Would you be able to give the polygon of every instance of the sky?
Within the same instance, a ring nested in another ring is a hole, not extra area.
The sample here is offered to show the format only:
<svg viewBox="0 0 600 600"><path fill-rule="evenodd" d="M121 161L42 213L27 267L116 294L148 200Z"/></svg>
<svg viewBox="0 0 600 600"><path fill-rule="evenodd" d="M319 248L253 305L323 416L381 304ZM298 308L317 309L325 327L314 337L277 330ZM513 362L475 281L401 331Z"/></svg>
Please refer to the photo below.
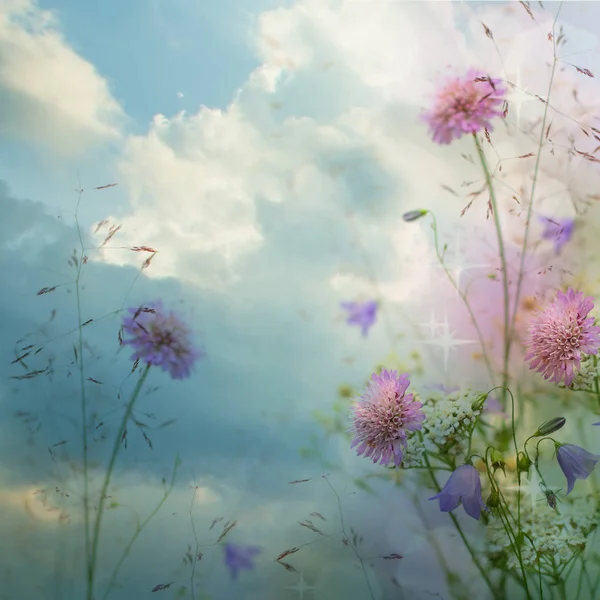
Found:
<svg viewBox="0 0 600 600"><path fill-rule="evenodd" d="M95 320L85 330L87 375L102 384L86 383L90 410L106 423L108 440L94 433L92 487L97 490L123 399L134 387L129 353L118 346L119 310L160 297L189 323L206 354L188 381L174 381L154 369L134 413L148 428L131 428L127 450L121 452L112 490L120 505L107 516L101 544L101 585L105 585L135 523L132 514L147 515L162 498L162 478L169 480L177 454L181 459L173 492L127 558L111 598L150 597L153 586L174 582L165 597L190 583L190 570L181 562L196 533L204 556L198 564L198 589L211 598L276 599L448 598L442 573L426 568L435 558L415 520L409 492L372 479L375 495L358 488L353 478L381 472L319 426L313 412L331 413L339 385L363 386L373 369L394 350L406 365L415 347L422 354L426 371L413 377L416 384L488 385L483 367L469 367L474 333L452 288L442 286L428 225L403 223L401 214L416 207L435 210L442 243L476 257L488 270L496 250L483 201L459 218L475 170L460 157L471 150L463 140L450 148L434 145L420 116L442 76L476 63L521 79L529 95L546 93L550 55L544 40L559 3L537 5L535 22L518 3L400 2L335 0L109 1L94 4L70 1L0 0L0 268L2 272L0 407L2 414L2 542L6 597L81 598L82 589L80 397L73 355L77 322L71 255L83 245L89 258L81 280L82 321ZM600 182L589 164L549 158L542 163L541 210L549 216L567 216L581 208L560 199ZM598 4L565 2L561 10L572 63L599 72ZM556 101L567 114L588 114L598 93L596 81L569 69L559 72ZM239 521L226 539L263 548L254 569L231 581L217 536L226 521ZM434 311L450 318L456 335L469 342L452 351L447 364L440 349L423 344L422 325ZM347 323L339 302L375 298L383 302L378 321L365 338ZM55 376L20 381L15 349L34 342L44 346L31 368L54 364ZM456 546L444 517L419 489L427 522L448 550ZM363 536L364 557L403 554L399 561L365 560L366 576L341 538L351 527ZM476 307L489 311L490 337L494 332L499 287L488 280L474 290ZM496 150L508 158L528 153L532 141L499 128ZM542 244L532 269L574 266ZM510 208L504 224L518 242L520 228L511 193L501 200ZM582 135L568 118L556 117L556 139ZM507 189L520 189L528 175L517 165L505 175ZM286 571L273 558L292 546L302 549L289 559L297 572ZM469 574L468 558L461 548L449 557L454 569ZM149 268L141 269L147 254L129 250L136 245L157 249ZM553 273L527 288L531 294L554 284ZM540 109L535 101L521 106L523 119L533 119ZM297 525L305 519L319 520L324 536ZM499 53L484 34L482 20L493 30ZM594 242L593 211L588 219L588 241ZM123 227L103 246L111 226ZM317 443L318 457L301 451ZM468 188L458 199L446 190ZM55 292L36 296L41 288L55 286ZM299 591L300 574L311 590ZM577 84L581 103L570 92Z"/></svg>

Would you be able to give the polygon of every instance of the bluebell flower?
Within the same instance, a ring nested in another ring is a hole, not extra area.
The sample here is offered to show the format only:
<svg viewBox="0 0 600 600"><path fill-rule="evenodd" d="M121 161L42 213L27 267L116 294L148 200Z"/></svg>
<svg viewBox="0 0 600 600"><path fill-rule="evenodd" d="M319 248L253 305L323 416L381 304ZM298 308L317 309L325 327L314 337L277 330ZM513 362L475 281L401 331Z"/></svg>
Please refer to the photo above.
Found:
<svg viewBox="0 0 600 600"><path fill-rule="evenodd" d="M417 209L419 210L414 210L404 213L402 217L405 222L412 222L417 220L421 218L426 215L429 211L422 209Z"/></svg>
<svg viewBox="0 0 600 600"><path fill-rule="evenodd" d="M354 302L343 302L339 305L349 313L346 323L352 325L359 325L361 328L363 337L366 337L369 329L375 323L378 304L375 300L370 300L362 303Z"/></svg>
<svg viewBox="0 0 600 600"><path fill-rule="evenodd" d="M480 477L476 468L468 463L457 468L451 475L441 492L429 499L440 499L440 510L443 512L449 512L455 509L462 503L466 513L474 519L479 520L481 511L487 508L482 498Z"/></svg>
<svg viewBox="0 0 600 600"><path fill-rule="evenodd" d="M559 254L563 246L570 241L571 237L572 237L575 220L570 218L556 218L540 217L540 220L545 224L545 228L542 234L542 238L548 240L553 240L555 254Z"/></svg>
<svg viewBox="0 0 600 600"><path fill-rule="evenodd" d="M572 444L560 444L556 443L557 449L557 460L567 480L568 486L567 495L573 490L576 479L586 479L593 470L600 457L591 453L580 447Z"/></svg>
<svg viewBox="0 0 600 600"><path fill-rule="evenodd" d="M255 556L261 552L261 548L257 546L243 546L229 543L224 545L225 555L225 564L230 570L232 579L237 579L238 572L244 569L251 570L254 566L253 562Z"/></svg>

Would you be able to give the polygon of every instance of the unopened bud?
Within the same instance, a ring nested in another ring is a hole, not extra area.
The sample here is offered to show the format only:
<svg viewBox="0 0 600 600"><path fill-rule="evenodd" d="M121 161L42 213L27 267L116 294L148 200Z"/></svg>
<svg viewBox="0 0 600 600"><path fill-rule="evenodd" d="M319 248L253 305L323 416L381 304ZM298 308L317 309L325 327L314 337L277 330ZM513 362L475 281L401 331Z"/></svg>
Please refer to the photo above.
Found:
<svg viewBox="0 0 600 600"><path fill-rule="evenodd" d="M506 476L505 469L506 465L503 454L499 451L497 449L493 448L490 455L492 468L496 471L500 468Z"/></svg>
<svg viewBox="0 0 600 600"><path fill-rule="evenodd" d="M426 215L429 211L422 209L418 210L415 210L404 213L403 217L402 217L405 222L410 222L415 221L421 218Z"/></svg>
<svg viewBox="0 0 600 600"><path fill-rule="evenodd" d="M488 393L484 393L479 395L476 400L472 403L471 407L473 411L481 411L488 397Z"/></svg>
<svg viewBox="0 0 600 600"><path fill-rule="evenodd" d="M490 508L494 508L499 506L500 502L499 494L496 490L492 490L487 500L486 501L486 505Z"/></svg>
<svg viewBox="0 0 600 600"><path fill-rule="evenodd" d="M520 453L517 460L517 466L518 472L528 472L531 465L532 464L530 459L524 453Z"/></svg>
<svg viewBox="0 0 600 600"><path fill-rule="evenodd" d="M557 431L565 425L566 421L565 417L558 417L545 422L541 425L533 435L533 437L539 437L548 435Z"/></svg>

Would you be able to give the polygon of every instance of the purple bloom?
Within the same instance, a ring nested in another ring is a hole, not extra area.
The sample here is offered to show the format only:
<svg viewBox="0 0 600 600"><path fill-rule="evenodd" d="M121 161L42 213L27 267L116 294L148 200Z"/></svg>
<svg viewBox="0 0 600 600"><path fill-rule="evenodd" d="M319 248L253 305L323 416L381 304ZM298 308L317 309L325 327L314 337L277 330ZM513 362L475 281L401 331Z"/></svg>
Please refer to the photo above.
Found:
<svg viewBox="0 0 600 600"><path fill-rule="evenodd" d="M594 306L592 297L584 297L583 292L576 292L570 287L566 293L559 291L554 302L543 311L538 311L536 319L530 326L530 338L527 343L528 349L524 360L530 361L530 368L541 373L545 379L558 383L564 378L565 387L571 386L576 370L580 368L581 354L597 354L600 343L600 327L594 326L594 318L587 316Z"/></svg>
<svg viewBox="0 0 600 600"><path fill-rule="evenodd" d="M478 471L474 466L466 464L457 468L451 475L441 492L429 499L431 500L440 498L440 510L443 512L449 512L455 509L462 503L466 513L474 519L479 520L481 511L487 508L482 498L481 489L481 485Z"/></svg>
<svg viewBox="0 0 600 600"><path fill-rule="evenodd" d="M350 313L349 314L346 323L352 325L360 325L362 330L363 337L366 337L369 329L375 322L378 305L376 301L371 300L363 303L347 302L340 303L340 306Z"/></svg>
<svg viewBox="0 0 600 600"><path fill-rule="evenodd" d="M190 376L193 363L204 355L202 351L194 347L190 338L191 334L186 325L173 313L167 314L164 310L161 302L157 301L136 309L129 308L129 315L124 318L122 327L125 334L132 337L123 340L123 345L131 345L134 350L132 360L140 359L151 365L155 365L170 373L172 379L183 379Z"/></svg>
<svg viewBox="0 0 600 600"><path fill-rule="evenodd" d="M449 144L454 138L458 139L467 133L474 134L486 128L489 132L493 130L491 120L495 117L503 116L502 107L506 90L500 80L488 78L483 72L475 69L470 69L464 77L452 77L437 92L433 108L421 116L428 124L432 135L433 141L440 144Z"/></svg>
<svg viewBox="0 0 600 600"><path fill-rule="evenodd" d="M600 422L598 422L596 423L592 424L595 426L600 426Z"/></svg>
<svg viewBox="0 0 600 600"><path fill-rule="evenodd" d="M425 416L421 409L422 404L414 399L413 394L405 394L410 384L407 374L398 375L397 371L388 371L383 369L380 374L373 374L369 386L358 402L352 407L354 425L350 431L355 435L351 445L352 449L358 445L357 454L370 458L375 462L384 465L394 464L400 467L403 459L403 446L405 449L407 432L421 429Z"/></svg>
<svg viewBox="0 0 600 600"><path fill-rule="evenodd" d="M255 556L261 552L261 548L256 546L242 546L234 544L224 544L225 554L225 563L230 570L232 579L237 579L238 572L244 569L251 570L254 566L253 561Z"/></svg>
<svg viewBox="0 0 600 600"><path fill-rule="evenodd" d="M593 470L600 457L600 456L592 454L578 446L570 444L557 444L557 460L567 480L568 486L567 495L573 490L576 479L586 479Z"/></svg>
<svg viewBox="0 0 600 600"><path fill-rule="evenodd" d="M542 234L542 238L548 240L554 240L554 248L555 254L559 254L563 246L570 241L572 236L575 222L575 220L570 218L556 218L540 217L540 220L545 223L545 229Z"/></svg>

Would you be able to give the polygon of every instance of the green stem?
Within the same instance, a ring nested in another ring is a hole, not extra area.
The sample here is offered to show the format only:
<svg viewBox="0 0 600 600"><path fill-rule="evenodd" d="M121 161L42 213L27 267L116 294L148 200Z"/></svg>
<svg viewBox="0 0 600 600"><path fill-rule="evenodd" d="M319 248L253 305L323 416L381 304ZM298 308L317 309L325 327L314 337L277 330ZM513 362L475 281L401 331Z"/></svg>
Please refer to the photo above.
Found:
<svg viewBox="0 0 600 600"><path fill-rule="evenodd" d="M125 432L128 421L132 413L134 405L148 374L151 366L147 364L137 383L130 400L127 406L117 435L114 443L112 452L101 491L99 503L95 521L92 542L91 555L88 566L87 577L87 589L86 600L93 600L93 590L98 547L100 530L103 514L104 503L107 492L116 461L122 442L122 438Z"/></svg>
<svg viewBox="0 0 600 600"><path fill-rule="evenodd" d="M531 219L535 192L538 180L539 168L546 127L550 96L553 84L557 62L555 38L555 28L562 6L561 1L552 28L552 36L554 57L550 79L546 99L544 103L544 111L541 125L541 129L535 166L534 171L531 191L528 208L518 276L512 317L511 322L511 329L514 333L515 322L524 274L524 267L530 228Z"/></svg>
<svg viewBox="0 0 600 600"><path fill-rule="evenodd" d="M90 561L90 526L89 503L89 475L88 470L89 466L88 451L87 412L85 388L84 367L82 318L80 281L83 262L83 258L85 250L78 220L78 212L82 193L81 184L79 184L78 198L75 213L75 220L80 243L81 255L78 262L77 276L75 281L78 325L78 356L81 395L81 401L80 408L82 424L82 433L81 440L82 444L83 476L84 493L83 498L84 520L84 535L86 568L89 569Z"/></svg>
<svg viewBox="0 0 600 600"><path fill-rule="evenodd" d="M432 227L434 234L434 240L436 255L449 280L459 295L466 307L472 322L476 330L484 359L492 385L495 385L494 372L487 352L482 333L477 320L465 293L461 290L448 270L440 253L436 218L432 211L428 211L433 221Z"/></svg>
<svg viewBox="0 0 600 600"><path fill-rule="evenodd" d="M176 456L172 477L168 487L165 491L163 497L159 503L155 508L142 523L136 525L136 529L131 539L125 548L114 570L102 600L106 600L115 583L122 564L133 546L139 535L149 522L156 515L167 499L173 489L177 472L180 462L179 456Z"/></svg>
<svg viewBox="0 0 600 600"><path fill-rule="evenodd" d="M479 561L473 549L467 539L457 519L453 513L449 511L449 515L466 548L471 556L473 562L476 566L491 592L494 598L498 598L498 594L491 581L491 580ZM441 488L438 483L434 473L431 467L427 453L424 453L424 460L428 468L429 466L428 472L435 488L438 493L441 492Z"/></svg>
<svg viewBox="0 0 600 600"><path fill-rule="evenodd" d="M485 157L481 143L476 134L472 134L484 173L487 186L490 194L490 199L498 241L498 245L500 257L502 274L504 306L504 351L502 377L502 387L506 388L508 384L508 365L510 353L510 337L509 332L510 316L509 318L510 306L507 265L504 245L497 202L491 174ZM503 409L506 405L506 390L503 390L502 401Z"/></svg>

